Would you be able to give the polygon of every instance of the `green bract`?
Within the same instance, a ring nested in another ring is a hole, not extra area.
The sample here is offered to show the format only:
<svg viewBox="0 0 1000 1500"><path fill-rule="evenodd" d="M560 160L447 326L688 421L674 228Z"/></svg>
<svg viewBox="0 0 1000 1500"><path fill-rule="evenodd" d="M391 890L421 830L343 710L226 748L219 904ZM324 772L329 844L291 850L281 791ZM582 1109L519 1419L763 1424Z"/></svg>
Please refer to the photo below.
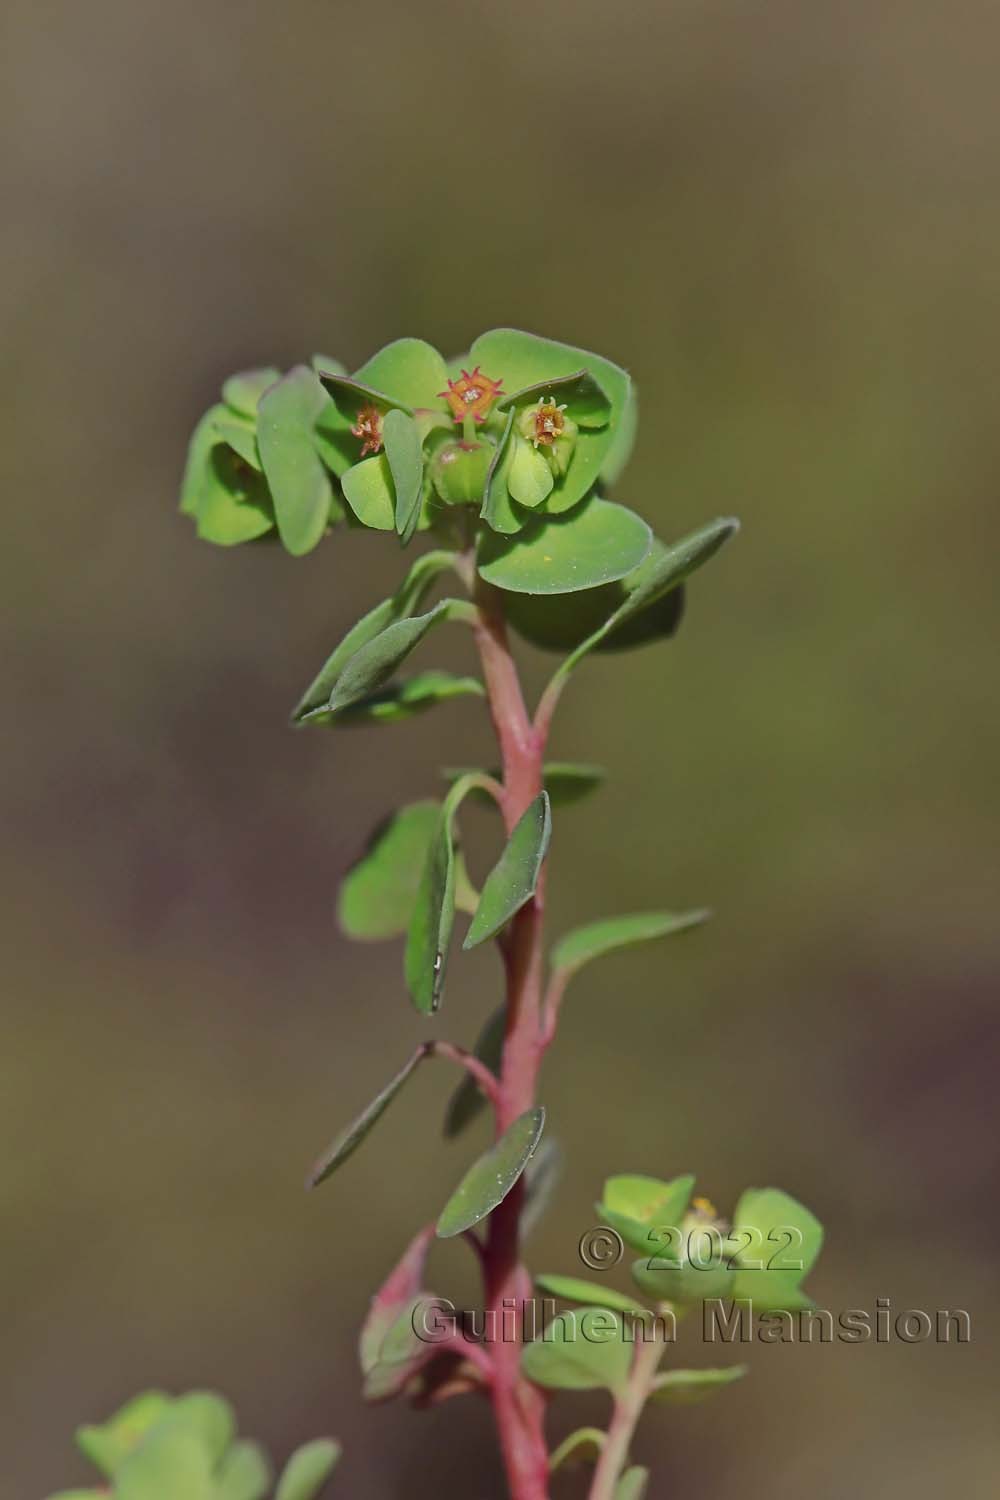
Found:
<svg viewBox="0 0 1000 1500"><path fill-rule="evenodd" d="M693 1178L676 1179L674 1184L655 1185L651 1178L617 1178L605 1183L605 1201L597 1209L643 1257L632 1265L633 1280L649 1297L682 1305L718 1298L749 1299L755 1313L809 1309L815 1305L800 1284L817 1259L823 1238L822 1226L809 1210L779 1189L747 1189L737 1203L732 1225L717 1217L711 1205L698 1198L687 1208ZM626 1213L616 1213L609 1204L630 1205Z"/></svg>
<svg viewBox="0 0 1000 1500"><path fill-rule="evenodd" d="M82 1427L77 1434L78 1446L109 1483L96 1489L66 1491L50 1500L106 1496L110 1500L263 1500L272 1493L273 1471L266 1454L254 1443L237 1438L234 1413L226 1401L211 1392L193 1392L177 1398L150 1391L134 1399L103 1425ZM292 1455L274 1490L274 1500L316 1500L339 1459L340 1445L328 1438L306 1444Z"/></svg>
<svg viewBox="0 0 1000 1500"><path fill-rule="evenodd" d="M616 1394L625 1385L631 1363L633 1343L626 1333L622 1315L606 1306L596 1305L559 1314L546 1328L542 1337L526 1347L522 1359L522 1369L529 1379L547 1388L582 1390L605 1388Z"/></svg>
<svg viewBox="0 0 1000 1500"><path fill-rule="evenodd" d="M657 1236L662 1227L679 1225L686 1210L695 1179L693 1175L684 1175L667 1182L640 1175L620 1175L605 1181L602 1201L595 1206L598 1216L619 1233L624 1241L635 1250L652 1255L660 1242Z"/></svg>
<svg viewBox="0 0 1000 1500"><path fill-rule="evenodd" d="M288 551L298 555L313 548L327 528L343 517L344 509L322 461L315 425L330 404L314 372L302 364L283 377L273 368L246 371L223 382L223 403L210 409L195 429L182 482L180 509L194 519L200 537L223 546L258 539L276 528Z"/></svg>

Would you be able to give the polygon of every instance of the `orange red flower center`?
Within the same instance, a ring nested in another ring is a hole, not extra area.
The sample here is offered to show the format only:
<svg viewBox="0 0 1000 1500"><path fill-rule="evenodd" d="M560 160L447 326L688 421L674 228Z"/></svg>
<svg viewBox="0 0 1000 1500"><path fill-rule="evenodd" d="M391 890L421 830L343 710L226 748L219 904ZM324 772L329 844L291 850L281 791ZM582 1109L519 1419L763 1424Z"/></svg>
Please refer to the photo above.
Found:
<svg viewBox="0 0 1000 1500"><path fill-rule="evenodd" d="M470 415L478 424L484 421L496 399L503 394L502 381L495 381L483 374L478 366L471 372L462 370L460 380L448 380L448 389L437 394L447 401L455 419L459 421Z"/></svg>
<svg viewBox="0 0 1000 1500"><path fill-rule="evenodd" d="M565 426L564 414L567 405L557 405L549 399L538 404L531 412L533 428L533 444L536 448L540 445L551 445L563 434Z"/></svg>
<svg viewBox="0 0 1000 1500"><path fill-rule="evenodd" d="M355 425L351 429L352 435L363 440L360 458L364 458L368 453L377 453L382 445L382 415L374 405L366 405L359 410Z"/></svg>

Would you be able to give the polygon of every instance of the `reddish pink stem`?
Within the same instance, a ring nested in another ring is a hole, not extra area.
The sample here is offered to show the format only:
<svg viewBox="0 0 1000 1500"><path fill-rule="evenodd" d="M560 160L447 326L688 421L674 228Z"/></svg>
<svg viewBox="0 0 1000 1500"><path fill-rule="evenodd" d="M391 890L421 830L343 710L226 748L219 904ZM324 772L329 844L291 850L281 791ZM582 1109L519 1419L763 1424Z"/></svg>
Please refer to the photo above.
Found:
<svg viewBox="0 0 1000 1500"><path fill-rule="evenodd" d="M470 1052L450 1042L439 1040L434 1040L425 1044L427 1054L443 1058L453 1062L467 1071L489 1102L496 1107L499 1096L499 1087L498 1080L489 1068Z"/></svg>
<svg viewBox="0 0 1000 1500"><path fill-rule="evenodd" d="M508 835L542 789L545 736L534 728L526 708L516 667L510 652L500 594L478 579L474 593L480 616L474 628L492 718L501 754L503 777L502 812ZM543 875L535 895L515 917L502 946L506 975L506 1025L495 1117L497 1136L534 1105L542 1053L542 967ZM522 1377L520 1369L521 1342L500 1337L493 1350L492 1399L512 1500L548 1500L548 1455L544 1434L545 1398L540 1390ZM496 1314L487 1324L504 1331L513 1321L520 1331L520 1317L509 1319L509 1308L519 1312L532 1294L532 1282L520 1259L520 1218L525 1194L522 1181L490 1215L484 1254L484 1274L487 1310Z"/></svg>

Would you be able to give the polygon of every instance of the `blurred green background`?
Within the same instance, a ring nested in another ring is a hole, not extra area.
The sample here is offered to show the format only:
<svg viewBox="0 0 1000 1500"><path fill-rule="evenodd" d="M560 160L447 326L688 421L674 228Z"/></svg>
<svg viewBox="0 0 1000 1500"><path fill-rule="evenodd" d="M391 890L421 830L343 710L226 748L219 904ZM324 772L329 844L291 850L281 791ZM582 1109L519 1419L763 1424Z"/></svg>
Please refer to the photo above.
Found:
<svg viewBox="0 0 1000 1500"><path fill-rule="evenodd" d="M477 1143L437 1144L447 1069L429 1067L334 1186L306 1199L300 1181L311 1155L403 1058L421 1029L403 996L398 949L348 947L331 920L334 886L373 823L395 802L434 792L437 765L490 755L481 710L460 701L411 726L325 735L288 733L286 711L339 634L402 570L392 542L356 533L297 563L271 547L226 554L199 544L173 507L188 430L231 369L326 351L354 366L388 338L411 332L452 351L505 322L603 351L632 369L644 399L639 448L618 492L670 539L720 511L742 515L744 534L695 584L679 640L623 659L591 659L568 691L552 749L613 770L599 797L557 819L551 892L554 929L615 910L711 903L716 922L688 940L611 959L578 981L543 1091L569 1166L531 1257L535 1268L570 1272L606 1172L695 1170L723 1209L746 1183L774 1182L810 1202L830 1230L813 1291L832 1307L969 1308L972 1344L752 1348L753 1378L704 1408L649 1417L635 1452L655 1466L653 1492L782 1500L992 1494L998 1459L988 1320L996 1267L996 702L998 204L997 9L976 0L745 5L738 0L410 5L289 1L283 7L7 0L0 26L2 401L7 539L0 554L9 639L3 767L2 1322L3 1500L33 1500L86 1474L69 1435L143 1385L219 1384L277 1453L322 1430L345 1439L344 1495L501 1497L488 1409L475 1401L427 1415L360 1404L353 1341L367 1298L413 1228L438 1209ZM456 965L441 1032L468 1043L498 995L498 970L479 954ZM432 1281L460 1302L473 1294L462 1247L437 1251ZM602 1405L566 1398L555 1410L554 1435ZM551 663L526 655L532 685ZM469 661L449 635L447 665Z"/></svg>

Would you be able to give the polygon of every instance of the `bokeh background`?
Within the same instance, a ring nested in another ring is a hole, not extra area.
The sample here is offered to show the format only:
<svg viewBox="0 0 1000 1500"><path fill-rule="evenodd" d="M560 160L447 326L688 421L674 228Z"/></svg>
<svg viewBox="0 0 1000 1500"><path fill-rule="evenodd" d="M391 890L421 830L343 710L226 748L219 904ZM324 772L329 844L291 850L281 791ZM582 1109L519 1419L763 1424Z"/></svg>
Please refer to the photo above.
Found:
<svg viewBox="0 0 1000 1500"><path fill-rule="evenodd" d="M5 983L0 1057L3 1500L33 1500L85 1476L70 1433L144 1385L220 1385L277 1454L324 1430L347 1441L339 1493L371 1500L445 1494L496 1500L504 1493L486 1406L366 1410L359 1401L353 1338L368 1297L413 1227L435 1212L485 1133L443 1150L438 1130L448 1071L429 1067L334 1185L307 1199L302 1168L421 1034L400 986L398 949L348 947L331 920L336 881L386 808L435 789L438 764L490 756L480 710L464 701L397 730L290 734L285 713L333 641L400 573L398 552L382 538L353 534L298 562L267 546L228 554L200 545L173 509L186 435L228 371L324 350L354 365L388 338L413 332L453 352L483 328L509 322L604 351L632 369L644 397L640 446L619 491L669 539L718 512L738 511L744 534L697 582L676 643L581 669L564 702L553 750L610 767L607 788L557 821L552 889L555 929L615 910L711 903L715 924L692 938L596 965L576 986L543 1092L569 1165L531 1258L538 1269L570 1271L605 1173L691 1169L723 1208L749 1182L772 1181L809 1201L830 1228L814 1291L832 1307L968 1308L972 1344L751 1349L752 1378L705 1407L649 1417L635 1451L654 1465L653 1495L929 1497L994 1493L998 1458L989 1319L996 1274L996 765L997 356L1000 304L996 8L980 1L676 0L409 4L292 0L282 6L7 0L1 22L3 591L6 655L2 865ZM498 996L498 971L479 956L456 967L441 1031L469 1043ZM433 1282L461 1302L474 1286L460 1246L438 1252ZM600 1401L565 1399L552 1431L601 1414ZM471 837L485 859L492 831L484 815ZM552 663L524 654L532 686Z"/></svg>

